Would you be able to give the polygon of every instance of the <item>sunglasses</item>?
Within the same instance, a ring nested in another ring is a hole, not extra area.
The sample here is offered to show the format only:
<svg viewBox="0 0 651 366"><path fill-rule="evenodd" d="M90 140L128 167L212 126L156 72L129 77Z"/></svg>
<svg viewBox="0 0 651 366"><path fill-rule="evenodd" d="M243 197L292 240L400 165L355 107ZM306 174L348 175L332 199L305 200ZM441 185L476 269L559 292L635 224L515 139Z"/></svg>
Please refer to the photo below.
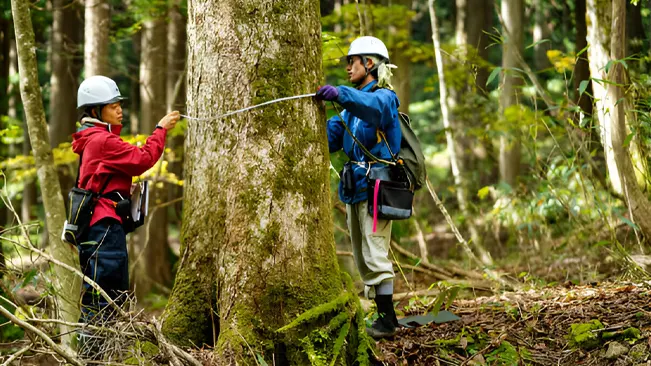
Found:
<svg viewBox="0 0 651 366"><path fill-rule="evenodd" d="M361 60L358 56L357 58L354 56L347 56L346 59L346 61L348 65L352 65L354 64L356 60Z"/></svg>

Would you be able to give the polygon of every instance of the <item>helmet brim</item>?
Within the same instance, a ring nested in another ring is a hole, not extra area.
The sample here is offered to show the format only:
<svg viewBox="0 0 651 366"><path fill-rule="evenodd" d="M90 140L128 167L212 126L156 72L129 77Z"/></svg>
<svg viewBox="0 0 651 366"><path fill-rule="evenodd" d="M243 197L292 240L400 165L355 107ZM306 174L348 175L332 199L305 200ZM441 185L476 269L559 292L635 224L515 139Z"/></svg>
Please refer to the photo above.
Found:
<svg viewBox="0 0 651 366"><path fill-rule="evenodd" d="M117 96L101 103L99 103L85 104L77 107L77 109L81 109L89 107L100 106L106 105L114 103L125 100L128 100L128 97Z"/></svg>

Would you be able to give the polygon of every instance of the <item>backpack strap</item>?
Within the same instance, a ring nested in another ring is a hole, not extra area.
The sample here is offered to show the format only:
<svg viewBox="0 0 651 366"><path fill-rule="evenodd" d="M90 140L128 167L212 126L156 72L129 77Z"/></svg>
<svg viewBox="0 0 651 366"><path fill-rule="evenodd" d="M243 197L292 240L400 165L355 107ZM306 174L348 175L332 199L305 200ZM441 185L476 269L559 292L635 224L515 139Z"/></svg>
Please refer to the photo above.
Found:
<svg viewBox="0 0 651 366"><path fill-rule="evenodd" d="M365 155L373 161L383 163L389 165L396 165L397 163L393 154L389 148L390 155L391 154L394 161L390 161L383 159L377 157L370 152L354 135L345 122L338 109L334 102L331 102L336 112L340 119L342 124L347 132L352 138L354 141L360 148ZM384 140L386 144L386 139L384 139ZM388 147L388 142L387 145Z"/></svg>

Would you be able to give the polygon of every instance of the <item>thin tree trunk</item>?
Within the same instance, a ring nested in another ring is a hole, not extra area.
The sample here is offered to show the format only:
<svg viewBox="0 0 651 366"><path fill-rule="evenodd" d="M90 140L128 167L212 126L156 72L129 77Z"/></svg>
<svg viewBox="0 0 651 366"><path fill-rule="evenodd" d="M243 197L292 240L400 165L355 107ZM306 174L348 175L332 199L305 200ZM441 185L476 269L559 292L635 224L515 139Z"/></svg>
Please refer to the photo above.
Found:
<svg viewBox="0 0 651 366"><path fill-rule="evenodd" d="M167 236L167 208L155 209L155 206L165 202L167 197L167 191L152 184L151 189L148 224L138 229L134 236L136 247L132 258L139 258L132 262L134 275L132 277L135 287L137 299L141 300L150 292L155 283L169 285L172 280L171 266ZM161 117L165 115L167 110L166 81L167 28L165 19L160 18L145 21L143 25L141 48L140 85L140 109L141 113L140 128L140 133L149 133L154 130ZM160 168L160 164L155 167Z"/></svg>
<svg viewBox="0 0 651 366"><path fill-rule="evenodd" d="M448 97L448 93L444 71L444 66L438 33L438 29L434 5L434 0L429 0L429 4L432 32L432 36L435 53L439 82L439 89L441 109L443 122L446 132L447 149L450 159L450 163L455 183L455 188L460 209L464 215L468 218L468 227L471 234L473 244L478 253L483 264L488 265L492 265L492 259L489 252L482 246L477 230L472 221L472 216L468 208L466 186L461 173L461 167L460 160L457 155L457 144L455 140L454 132L459 129L458 122L455 118L453 112L456 106L454 98ZM464 14L464 11L457 14Z"/></svg>
<svg viewBox="0 0 651 366"><path fill-rule="evenodd" d="M257 353L270 365L309 365L311 354L333 354L334 344L347 344L338 359L366 363L366 348L357 337L364 328L357 306L357 295L344 292L335 253L329 189L328 157L323 110L312 98L271 105L257 111L208 122L190 121L187 132L185 169L186 175L182 254L173 292L167 306L164 330L174 340L185 343L212 344L216 335L216 351L224 364L254 364ZM317 0L257 0L244 3L237 0L204 0L190 2L188 21L188 114L201 118L280 97L312 92L322 80L320 26ZM310 309L314 310L301 317L306 321L295 328L291 322ZM325 334L331 342L315 342L314 334ZM330 322L336 316L342 322ZM331 305L315 309L326 302Z"/></svg>
<svg viewBox="0 0 651 366"><path fill-rule="evenodd" d="M178 110L185 112L186 88L186 52L187 46L186 41L187 37L186 26L187 21L184 15L180 13L179 5L180 1L177 0L170 8L168 14L170 21L168 24L167 43L167 80L166 78L167 111ZM168 171L182 178L183 163L183 155L184 136L177 136L168 140L168 145L173 152L174 160L170 161L168 167ZM170 185L168 192L168 202L182 197L182 188L176 185ZM180 202L174 206L176 212L180 213L182 208Z"/></svg>
<svg viewBox="0 0 651 366"><path fill-rule="evenodd" d="M614 191L618 194L622 194L622 186L618 169L615 159L612 139L613 133L611 129L613 125L611 121L612 115L608 113L608 107L606 103L606 84L602 81L607 79L605 68L610 59L609 55L610 41L610 27L612 11L611 3L594 0L586 0L587 38L590 73L595 101L595 109L593 113L593 119L598 121L600 136L603 147L610 182Z"/></svg>
<svg viewBox="0 0 651 366"><path fill-rule="evenodd" d="M504 21L504 25L508 30L510 37L504 41L503 45L502 66L503 70L502 85L502 89L500 95L500 110L502 115L504 115L504 111L510 107L517 104L519 88L522 83L522 79L516 76L513 68L519 68L517 55L523 51L523 0L512 0L510 1L502 1L501 6L501 14ZM514 127L512 136L504 136L500 137L500 179L514 187L519 174L521 154L520 135L519 131Z"/></svg>
<svg viewBox="0 0 651 366"><path fill-rule="evenodd" d="M54 148L65 142L71 142L71 135L75 132L77 116L76 105L76 93L81 67L79 51L80 47L80 26L81 22L78 4L69 0L53 0L53 22L51 36L52 54L51 52L52 72L50 79L51 90L50 95L50 119L49 124L50 146ZM74 177L67 167L59 167L59 179L63 192L69 191L74 185Z"/></svg>
<svg viewBox="0 0 651 366"><path fill-rule="evenodd" d="M11 0L12 12L15 28L17 52L19 64L21 94L31 141L46 214L46 223L48 228L49 248L53 257L64 263L77 268L79 264L76 248L62 242L60 238L65 217L64 204L50 147L38 76L33 29L30 16L29 4L28 0ZM57 297L59 314L62 319L69 321L77 321L79 312L77 303L81 287L81 283L78 278L68 271L58 266L54 268L53 283ZM71 336L68 332L67 327L63 326L62 333L66 344L71 340Z"/></svg>
<svg viewBox="0 0 651 366"><path fill-rule="evenodd" d="M0 89L3 93L0 96L0 116L7 115L8 107L8 102L9 96L7 92L9 87L10 45L12 44L11 27L11 22L4 17L0 17ZM0 224L4 224L1 220Z"/></svg>
<svg viewBox="0 0 651 366"><path fill-rule="evenodd" d="M86 78L96 75L109 75L108 55L110 18L110 8L107 0L84 0L85 8L84 65L84 73Z"/></svg>
<svg viewBox="0 0 651 366"><path fill-rule="evenodd" d="M640 228L645 237L651 237L651 203L637 184L635 173L631 159L625 144L627 134L625 105L622 101L626 96L621 85L626 84L624 67L619 63L613 63L608 75L608 80L612 83L608 84L605 103L610 115L610 120L613 125L611 131L615 161L620 174L620 178L623 185L626 202L635 222ZM619 60L625 57L626 4L625 0L612 0L612 21L611 26L610 57L614 60Z"/></svg>

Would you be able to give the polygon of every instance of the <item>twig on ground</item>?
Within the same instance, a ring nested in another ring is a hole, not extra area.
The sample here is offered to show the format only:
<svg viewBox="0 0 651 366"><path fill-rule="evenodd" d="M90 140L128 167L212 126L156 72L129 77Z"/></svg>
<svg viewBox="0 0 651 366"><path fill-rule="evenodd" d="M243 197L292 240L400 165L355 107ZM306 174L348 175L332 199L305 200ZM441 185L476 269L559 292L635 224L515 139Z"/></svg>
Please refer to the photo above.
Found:
<svg viewBox="0 0 651 366"><path fill-rule="evenodd" d="M0 313L6 317L18 326L34 334L40 338L58 354L64 358L70 363L76 366L83 366L83 363L76 357L70 354L65 350L58 345L46 334L39 329L28 323L18 318L5 308L0 305Z"/></svg>
<svg viewBox="0 0 651 366"><path fill-rule="evenodd" d="M31 343L29 344L10 356L2 365L3 366L9 366L13 361L17 359L32 348L32 344Z"/></svg>

